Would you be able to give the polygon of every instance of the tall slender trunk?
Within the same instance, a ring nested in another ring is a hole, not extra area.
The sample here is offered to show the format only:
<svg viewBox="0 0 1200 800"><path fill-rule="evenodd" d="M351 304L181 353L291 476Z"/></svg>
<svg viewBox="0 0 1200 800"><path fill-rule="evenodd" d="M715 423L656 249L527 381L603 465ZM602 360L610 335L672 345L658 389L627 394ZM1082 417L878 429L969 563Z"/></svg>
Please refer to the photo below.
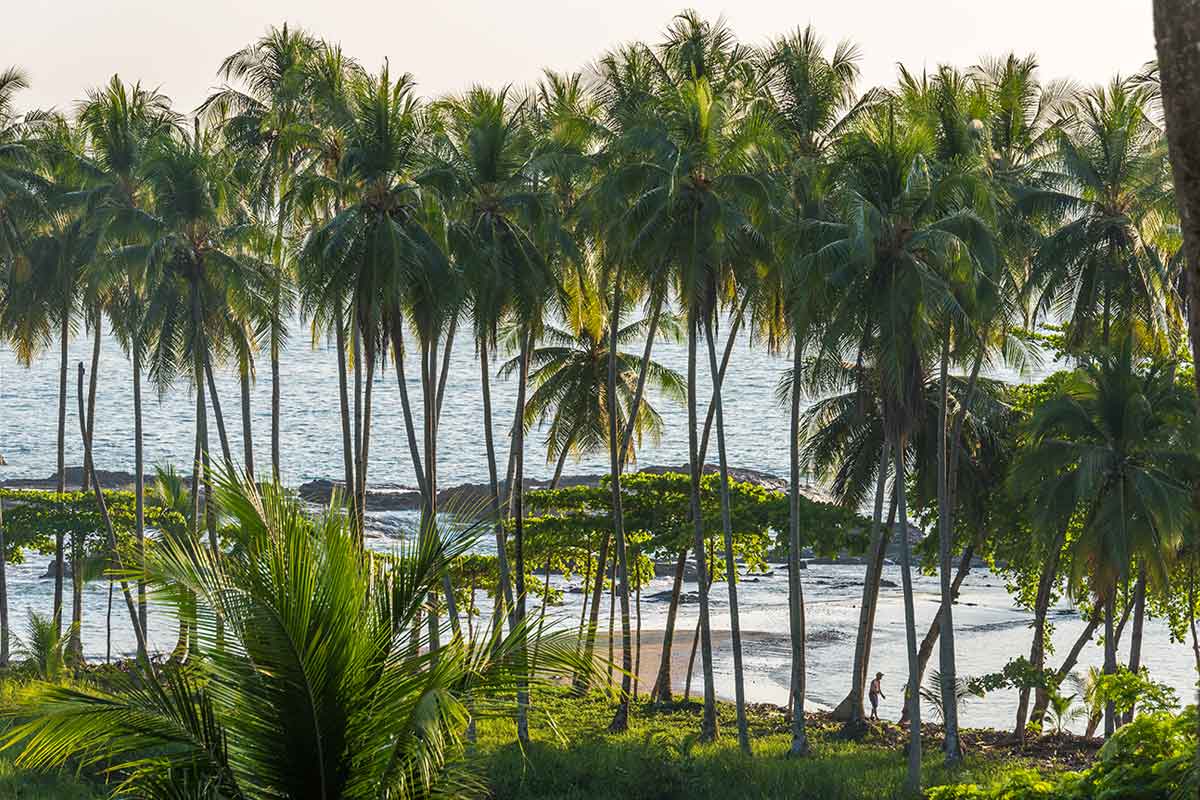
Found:
<svg viewBox="0 0 1200 800"><path fill-rule="evenodd" d="M919 792L921 784L921 718L915 622L915 609L911 570L911 550L908 533L908 520L905 494L906 476L904 459L905 443L902 436L897 438L895 453L895 488L900 526L901 546L901 559L906 637L909 672L907 703L910 709L909 716L910 739L908 747L908 764L907 787L913 793Z"/></svg>
<svg viewBox="0 0 1200 800"><path fill-rule="evenodd" d="M618 266L614 277L613 296L610 313L606 403L607 407L610 460L610 483L613 527L615 535L617 590L620 599L622 636L622 678L618 706L610 727L611 732L624 732L628 727L628 722L633 668L628 561L621 492L621 443L618 438L617 370L618 336L620 325L622 282L622 268ZM636 416L636 409L630 413L630 421Z"/></svg>
<svg viewBox="0 0 1200 800"><path fill-rule="evenodd" d="M354 418L353 459L354 466L352 483L347 486L347 491L351 496L351 505L354 510L357 524L362 531L363 510L358 508L358 473L361 468L362 420L362 398L363 394L362 379L362 341L356 313L353 317L352 349L354 390L353 405ZM398 369L398 379L402 373ZM402 351L398 358L402 359Z"/></svg>
<svg viewBox="0 0 1200 800"><path fill-rule="evenodd" d="M91 360L91 371L88 377L88 397L86 417L87 431L89 442L93 440L98 373L102 339L102 312L98 307L94 309L93 336L93 344ZM93 455L90 448L84 453L84 466L81 487L84 492L88 491Z"/></svg>
<svg viewBox="0 0 1200 800"><path fill-rule="evenodd" d="M800 466L800 426L802 349L798 336L793 345L793 369L790 416L790 484L789 555L788 562L791 657L792 734L790 754L796 756L807 754L809 748L805 726L806 667L805 614L800 567L801 559L800 502L801 481Z"/></svg>
<svg viewBox="0 0 1200 800"><path fill-rule="evenodd" d="M584 657L590 660L595 651L595 643L598 631L600 607L603 592L604 578L608 563L608 559L611 536L611 532L607 530L602 533L598 555L598 563L595 583L592 588L591 603L591 610L588 622L588 626L584 636ZM577 675L573 683L574 691L578 694L583 694L589 687L587 675Z"/></svg>
<svg viewBox="0 0 1200 800"><path fill-rule="evenodd" d="M514 517L514 537L516 622L523 625L526 615L526 602L524 542L524 480L523 473L524 451L524 419L530 355L533 344L533 331L529 330L522 333L520 351L519 385L517 391L517 400L512 431L512 446L514 465L514 483L512 490ZM528 721L528 710L529 700L527 683L522 679L518 679L517 694L518 715L517 719L518 737L521 742L529 742Z"/></svg>
<svg viewBox="0 0 1200 800"><path fill-rule="evenodd" d="M438 493L437 464L437 448L440 407L440 393L444 388L444 373L439 377L438 332L435 327L427 336L428 343L425 348L426 359L423 364L423 424L426 439L425 458L428 524L431 531L437 531L437 497ZM453 634L461 637L461 624L458 614L455 595L448 569L440 576L448 616ZM448 368L449 350L447 346L446 357L446 367Z"/></svg>
<svg viewBox="0 0 1200 800"><path fill-rule="evenodd" d="M1093 612L1087 624L1075 642L1057 671L1055 676L1056 682L1061 683L1074 668L1083 649L1093 638L1103 619L1103 611L1098 606ZM1038 690L1034 708L1030 716L1031 721L1040 725L1044 717L1049 701L1049 693L1044 690Z"/></svg>
<svg viewBox="0 0 1200 800"><path fill-rule="evenodd" d="M120 583L132 627L134 631L138 657L145 669L154 677L156 671L149 658L146 638L138 622L137 609L127 581L122 576ZM118 574L124 574L121 563L116 537L103 494L96 480L94 463L91 470L93 490L106 529L108 549L116 560ZM82 396L83 384L83 365L80 363L78 376L79 420L81 433L85 439L85 448L87 436Z"/></svg>
<svg viewBox="0 0 1200 800"><path fill-rule="evenodd" d="M620 440L620 468L624 468L635 428L639 410L643 397L651 359L652 349L659 323L663 303L663 299L660 295L654 302L647 331L647 337L644 347L643 355L639 367L639 374L628 418L624 426ZM615 351L615 346L609 348Z"/></svg>
<svg viewBox="0 0 1200 800"><path fill-rule="evenodd" d="M7 545L4 526L3 511L3 497L0 497L0 668L8 667L10 655L10 635L8 605L7 578L7 558L6 553Z"/></svg>
<svg viewBox="0 0 1200 800"><path fill-rule="evenodd" d="M504 612L509 615L510 632L516 624L513 614L515 607L512 589L510 570L507 557L507 545L500 499L500 493L493 428L493 419L491 403L489 358L486 337L480 337L478 342L483 410L483 421L485 445L489 474L490 501L491 510L494 520L494 531L496 543L500 590L497 600L501 601Z"/></svg>
<svg viewBox="0 0 1200 800"><path fill-rule="evenodd" d="M57 449L57 492L61 494L66 492L65 446L69 330L69 312L64 308L60 332L60 364L59 407ZM53 604L53 622L58 635L62 636L63 592L63 584L65 563L64 544L64 535L60 532L55 532L55 570Z"/></svg>
<svg viewBox="0 0 1200 800"><path fill-rule="evenodd" d="M223 415L215 382L211 362L211 357L206 354L204 367L205 377L207 383L210 403L211 403L218 433L219 442L222 449L222 456L227 470L232 474L234 472L232 456Z"/></svg>
<svg viewBox="0 0 1200 800"><path fill-rule="evenodd" d="M1133 625L1130 643L1130 653L1128 668L1130 672L1137 673L1141 665L1141 653L1146 607L1146 572L1143 565L1139 570L1139 575L1134 592L1134 608L1132 616ZM1124 715L1122 723L1127 724L1132 721L1136 710L1135 705L1131 707Z"/></svg>
<svg viewBox="0 0 1200 800"><path fill-rule="evenodd" d="M872 539L864 584L851 678L852 682L850 693L835 710L835 717L847 720L846 731L856 736L865 731L865 711L863 706L869 657L869 649L875 606L879 590L883 563L886 553L891 523L885 529L882 518L890 454L890 447L886 439L880 451L872 525Z"/></svg>
<svg viewBox="0 0 1200 800"><path fill-rule="evenodd" d="M1114 623L1115 592L1110 592L1105 601L1105 638L1104 675L1116 674L1116 649ZM1115 708L1114 703L1110 700L1105 704L1104 715L1105 738L1110 738L1116 729Z"/></svg>
<svg viewBox="0 0 1200 800"><path fill-rule="evenodd" d="M951 337L948 322L943 336L940 370L939 403L939 423L937 453L937 487L941 598L938 620L940 631L940 675L943 718L945 761L950 766L958 764L962 759L958 736L958 716L953 619L953 603L954 595L952 571L953 531L950 515L948 460L949 421L948 416L948 372ZM920 681L920 668L918 668L918 686Z"/></svg>
<svg viewBox="0 0 1200 800"><path fill-rule="evenodd" d="M338 377L339 402L342 440L344 495L343 500L348 506L356 528L358 522L355 471L355 447L351 437L351 415L348 388L347 360L345 326L345 317L340 299L337 299L334 312L335 342ZM363 542L363 531L358 529L360 547Z"/></svg>
<svg viewBox="0 0 1200 800"><path fill-rule="evenodd" d="M1062 549L1065 542L1066 532L1065 527L1056 536L1039 579L1039 586L1034 605L1033 639L1030 652L1030 664L1036 669L1041 669L1044 663L1045 645L1045 626L1056 578ZM1013 734L1014 738L1021 738L1025 735L1028 705L1031 690L1027 687L1020 690L1015 724Z"/></svg>
<svg viewBox="0 0 1200 800"><path fill-rule="evenodd" d="M279 260L272 300L270 332L270 363L272 380L271 397L271 454L273 478L277 483L280 479L280 443L281 391L280 355L282 332L282 323L280 319L281 305L281 285L284 279L284 267L282 253L283 244L282 240L283 218L281 213L278 224L277 241Z"/></svg>
<svg viewBox="0 0 1200 800"><path fill-rule="evenodd" d="M76 663L83 663L83 657L81 634L82 625L83 565L83 548L82 535L78 533L73 533L70 538L71 558L71 576L72 606L71 621L67 649L68 656ZM85 453L88 448L85 443Z"/></svg>
<svg viewBox="0 0 1200 800"><path fill-rule="evenodd" d="M239 373L243 451L243 463L244 471L249 480L255 481L257 476L254 458L251 403L251 377L252 367L249 351L242 356L239 366Z"/></svg>
<svg viewBox="0 0 1200 800"><path fill-rule="evenodd" d="M698 443L697 418L697 330L699 323L693 312L689 310L688 329L688 366L687 389L691 494L690 501L694 535L693 549L695 554L699 592L699 620L704 688L704 708L701 726L701 741L715 740L719 734L716 705L707 580L709 574L704 551L705 534L701 503L701 490L702 464L699 460L700 454Z"/></svg>
<svg viewBox="0 0 1200 800"><path fill-rule="evenodd" d="M136 584L138 617L143 636L147 631L147 610L146 581L144 576L145 560L145 526L144 507L145 499L143 419L141 392L141 344L139 331L132 347L134 431L135 441L135 527L137 562L139 574Z"/></svg>
<svg viewBox="0 0 1200 800"><path fill-rule="evenodd" d="M682 582L688 551L686 547L679 553L676 569L677 579L673 586L662 642L659 671L651 695L656 702L667 703L672 702L672 683L671 679L675 621L682 589ZM749 301L744 299L730 326L721 361L721 365L716 375L716 385L722 385L740 324ZM716 406L710 402L699 448L698 460L703 471ZM632 428L627 424L624 445L627 449ZM643 363L643 370L649 364L649 339ZM651 335L657 323L657 314L652 318ZM640 396L635 397L635 408Z"/></svg>
<svg viewBox="0 0 1200 800"><path fill-rule="evenodd" d="M674 570L671 598L662 637L662 656L656 679L651 691L650 701L657 703L668 704L673 701L671 654L681 591L686 568L688 548L684 547L679 553Z"/></svg>
<svg viewBox="0 0 1200 800"><path fill-rule="evenodd" d="M355 505L358 515L358 529L363 532L365 524L366 495L367 491L373 403L373 388L376 365L376 350L374 346L366 346L364 370L363 415L361 429L361 442L359 448L360 459L356 469L356 496Z"/></svg>

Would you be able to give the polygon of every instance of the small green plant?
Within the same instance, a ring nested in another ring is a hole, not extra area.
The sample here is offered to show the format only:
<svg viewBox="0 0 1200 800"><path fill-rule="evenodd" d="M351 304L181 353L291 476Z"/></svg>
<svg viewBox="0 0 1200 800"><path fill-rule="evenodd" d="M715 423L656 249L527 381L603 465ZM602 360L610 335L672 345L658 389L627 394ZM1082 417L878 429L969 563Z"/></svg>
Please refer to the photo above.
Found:
<svg viewBox="0 0 1200 800"><path fill-rule="evenodd" d="M18 637L18 651L30 664L42 680L50 682L57 682L63 674L66 661L66 648L71 636L71 628L61 634L53 618L29 610L25 637Z"/></svg>
<svg viewBox="0 0 1200 800"><path fill-rule="evenodd" d="M1061 735L1066 731L1070 723L1086 717L1086 712L1075 703L1079 694L1064 695L1057 691L1049 692L1048 708L1053 724L1053 733Z"/></svg>

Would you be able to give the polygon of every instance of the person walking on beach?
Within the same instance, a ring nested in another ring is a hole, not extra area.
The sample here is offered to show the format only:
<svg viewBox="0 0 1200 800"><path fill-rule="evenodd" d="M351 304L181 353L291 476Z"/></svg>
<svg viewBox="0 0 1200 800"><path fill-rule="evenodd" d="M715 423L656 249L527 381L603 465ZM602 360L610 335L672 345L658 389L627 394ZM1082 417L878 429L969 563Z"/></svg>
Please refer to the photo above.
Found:
<svg viewBox="0 0 1200 800"><path fill-rule="evenodd" d="M871 705L871 710L870 719L877 722L879 718L877 711L880 698L886 698L882 691L881 684L881 680L883 676L883 672L878 672L870 684L869 691L869 697Z"/></svg>

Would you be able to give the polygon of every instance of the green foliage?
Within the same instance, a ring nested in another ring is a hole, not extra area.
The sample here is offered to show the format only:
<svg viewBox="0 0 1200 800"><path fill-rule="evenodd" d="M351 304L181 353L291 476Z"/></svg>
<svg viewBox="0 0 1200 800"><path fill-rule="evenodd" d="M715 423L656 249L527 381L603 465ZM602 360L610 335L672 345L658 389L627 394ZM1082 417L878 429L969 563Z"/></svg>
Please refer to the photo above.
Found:
<svg viewBox="0 0 1200 800"><path fill-rule="evenodd" d="M980 694L1001 689L1031 689L1038 688L1047 689L1054 688L1056 675L1053 670L1037 669L1022 655L1007 662L1001 671L969 679L968 685L973 693Z"/></svg>
<svg viewBox="0 0 1200 800"><path fill-rule="evenodd" d="M1102 705L1112 701L1118 713L1126 713L1136 706L1144 713L1171 712L1179 707L1179 699L1174 689L1162 683L1150 680L1147 668L1143 667L1135 673L1124 667L1119 667L1114 674L1102 674L1097 677L1095 690L1098 700Z"/></svg>
<svg viewBox="0 0 1200 800"><path fill-rule="evenodd" d="M1044 776L1032 771L1015 772L986 785L972 784L931 788L926 796L931 800L1171 800L1195 797L1200 790L1200 781L1192 768L1197 750L1196 708L1191 707L1178 715L1160 712L1143 715L1130 724L1122 727L1104 744L1094 765L1080 773L1067 773L1057 776Z"/></svg>

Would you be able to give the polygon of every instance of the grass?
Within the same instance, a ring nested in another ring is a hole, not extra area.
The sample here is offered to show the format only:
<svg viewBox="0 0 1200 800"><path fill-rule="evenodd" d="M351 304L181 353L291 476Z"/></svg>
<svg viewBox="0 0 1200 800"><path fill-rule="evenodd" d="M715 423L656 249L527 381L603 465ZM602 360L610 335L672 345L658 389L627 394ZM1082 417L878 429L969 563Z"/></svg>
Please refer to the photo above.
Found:
<svg viewBox="0 0 1200 800"><path fill-rule="evenodd" d="M629 731L620 735L606 733L614 705L602 693L576 699L562 690L537 694L531 716L531 743L523 749L516 742L514 722L505 718L486 718L479 722L479 738L470 765L496 800L726 800L733 798L772 800L776 798L828 800L887 800L904 797L905 758L895 729L855 744L835 737L836 725L814 720L808 729L814 754L804 759L786 758L790 738L786 720L775 706L752 706L750 724L754 757L747 760L738 750L733 706L723 704L718 708L723 736L717 743L698 743L699 707L695 703L664 710L635 703ZM69 774L36 774L16 768L6 752L0 755L0 800L96 800L109 796L103 787ZM946 772L937 749L926 747L925 786L959 782L987 782L1010 770L1028 767L1030 762L1014 758L986 758L970 755L961 770Z"/></svg>
<svg viewBox="0 0 1200 800"><path fill-rule="evenodd" d="M814 722L809 732L813 755L798 760L786 756L790 740L786 720L777 708L754 707L750 721L754 758L745 758L738 749L733 708L723 704L719 712L723 736L717 743L698 743L699 711L694 705L661 711L644 704L635 707L628 733L607 734L613 704L600 694L577 700L562 693L549 693L536 698L537 713L531 720L531 742L524 750L515 743L515 728L511 721L499 719L481 721L479 744L483 776L497 800L672 800L811 798L818 800L881 800L904 797L905 752L888 737L854 743L835 738L836 726ZM1006 771L1030 766L1022 760L969 757L963 767L951 773L943 767L940 751L929 749L924 760L926 786L958 782L986 782Z"/></svg>

